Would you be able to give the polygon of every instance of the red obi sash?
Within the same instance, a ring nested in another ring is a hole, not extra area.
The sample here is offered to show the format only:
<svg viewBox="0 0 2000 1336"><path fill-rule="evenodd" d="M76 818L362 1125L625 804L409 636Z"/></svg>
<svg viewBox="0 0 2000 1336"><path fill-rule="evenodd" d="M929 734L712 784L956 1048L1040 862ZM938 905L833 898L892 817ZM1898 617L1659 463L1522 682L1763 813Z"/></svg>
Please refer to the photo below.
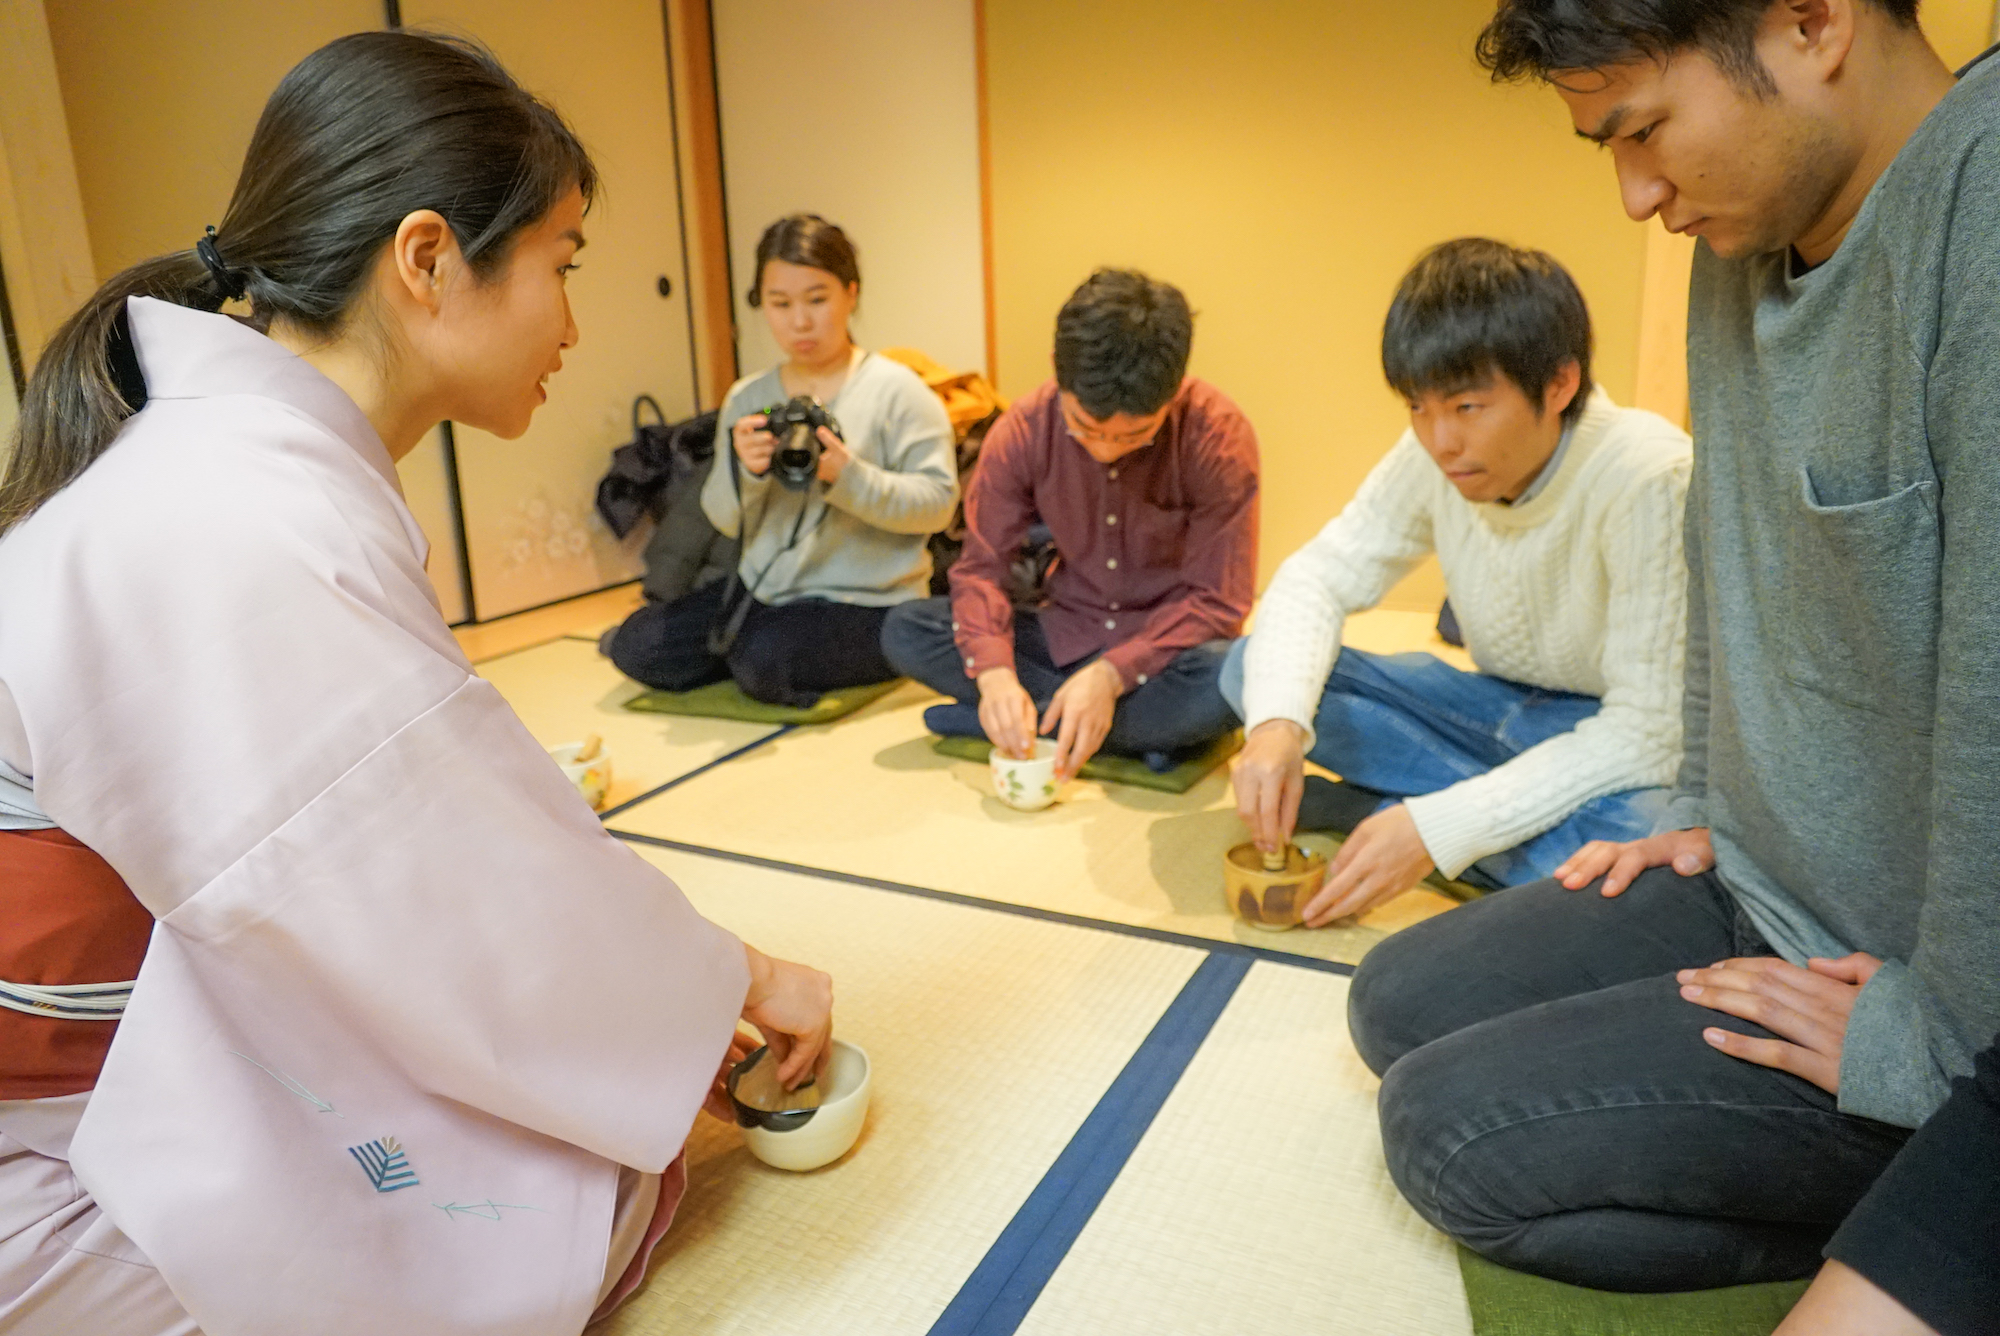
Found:
<svg viewBox="0 0 2000 1336"><path fill-rule="evenodd" d="M0 831L0 981L47 986L118 982L136 979L155 921L113 869L94 852L61 830ZM118 1024L114 1021L60 1019L0 1007L0 1100L36 1099L76 1093L93 1089Z"/></svg>

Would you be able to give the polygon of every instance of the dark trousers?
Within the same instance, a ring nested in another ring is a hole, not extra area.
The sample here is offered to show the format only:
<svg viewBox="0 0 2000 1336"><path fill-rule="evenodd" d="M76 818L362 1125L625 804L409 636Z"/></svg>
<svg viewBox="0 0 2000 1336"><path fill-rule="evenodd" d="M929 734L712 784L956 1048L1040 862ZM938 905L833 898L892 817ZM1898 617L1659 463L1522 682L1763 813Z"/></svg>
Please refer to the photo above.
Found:
<svg viewBox="0 0 2000 1336"><path fill-rule="evenodd" d="M774 704L809 708L826 691L890 680L898 675L883 657L880 646L883 622L889 609L807 598L777 606L753 603L727 656L718 656L709 650L709 632L720 614L726 581L714 581L671 603L649 603L634 613L618 628L608 649L613 662L624 674L655 688L681 692L731 677L751 699Z"/></svg>
<svg viewBox="0 0 2000 1336"><path fill-rule="evenodd" d="M1101 751L1134 757L1159 752L1170 757L1205 745L1236 727L1239 721L1219 691L1219 674L1231 642L1222 638L1183 650L1162 672L1120 698ZM884 653L896 670L959 702L976 706L980 697L976 683L966 675L963 656L956 644L949 598L938 597L899 605L889 616L883 632ZM1038 615L1017 610L1014 621L1016 675L1039 711L1044 711L1062 682L1096 658L1096 654L1060 667L1053 662Z"/></svg>
<svg viewBox="0 0 2000 1336"><path fill-rule="evenodd" d="M1700 1038L1705 1026L1768 1037L1761 1027L1681 999L1674 972L1735 957L1774 955L1713 874L1689 878L1655 868L1614 899L1544 881L1505 890L1402 931L1376 946L1359 967L1350 992L1348 1023L1361 1057L1383 1078L1379 1103L1388 1169L1405 1196L1435 1226L1502 1265L1573 1284L1622 1291L1678 1291L1804 1277L1820 1265L1820 1249L1909 1135L1905 1130L1837 1112L1836 1098L1801 1078L1726 1056Z"/></svg>

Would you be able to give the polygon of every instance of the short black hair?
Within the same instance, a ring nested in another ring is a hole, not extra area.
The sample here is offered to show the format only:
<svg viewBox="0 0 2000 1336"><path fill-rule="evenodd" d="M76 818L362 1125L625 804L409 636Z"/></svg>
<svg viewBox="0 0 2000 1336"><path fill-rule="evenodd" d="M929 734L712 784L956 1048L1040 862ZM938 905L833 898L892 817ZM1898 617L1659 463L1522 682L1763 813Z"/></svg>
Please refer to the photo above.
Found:
<svg viewBox="0 0 2000 1336"><path fill-rule="evenodd" d="M1057 386L1074 395L1085 412L1099 421L1123 413L1140 416L1152 414L1174 399L1185 374L1192 338L1193 313L1180 289L1133 269L1100 268L1075 291L1060 310L1056 322L1054 358Z"/></svg>
<svg viewBox="0 0 2000 1336"><path fill-rule="evenodd" d="M1498 373L1510 380L1540 409L1547 388L1570 361L1578 365L1581 385L1562 415L1566 426L1582 414L1591 391L1592 330L1585 300L1570 274L1551 256L1483 238L1459 238L1427 251L1400 282L1385 323L1381 352L1385 377L1397 392L1412 400L1427 392L1452 393L1486 384Z"/></svg>
<svg viewBox="0 0 2000 1336"><path fill-rule="evenodd" d="M1739 86L1762 97L1775 93L1775 85L1754 48L1758 29L1775 0L1500 0L1497 13L1483 30L1476 45L1476 57L1497 81L1538 80L1551 83L1563 72L1599 70L1640 59L1664 60L1686 49L1700 49ZM1862 0L1907 28L1917 28L1919 0Z"/></svg>
<svg viewBox="0 0 2000 1336"><path fill-rule="evenodd" d="M755 251L755 271L745 299L752 308L760 307L762 278L769 261L778 260L831 273L846 287L859 287L860 279L857 250L842 228L817 214L803 213L786 216L769 225L761 235Z"/></svg>

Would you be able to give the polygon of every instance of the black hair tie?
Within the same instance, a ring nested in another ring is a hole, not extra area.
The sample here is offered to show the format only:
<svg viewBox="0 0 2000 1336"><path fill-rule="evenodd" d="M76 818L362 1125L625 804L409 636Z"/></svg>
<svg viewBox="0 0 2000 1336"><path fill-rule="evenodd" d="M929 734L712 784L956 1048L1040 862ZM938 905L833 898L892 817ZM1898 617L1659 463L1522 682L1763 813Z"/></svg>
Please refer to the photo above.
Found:
<svg viewBox="0 0 2000 1336"><path fill-rule="evenodd" d="M206 227L206 233L196 244L195 251L208 270L219 293L227 300L243 300L247 289L242 277L228 268L216 244L217 233L214 225Z"/></svg>

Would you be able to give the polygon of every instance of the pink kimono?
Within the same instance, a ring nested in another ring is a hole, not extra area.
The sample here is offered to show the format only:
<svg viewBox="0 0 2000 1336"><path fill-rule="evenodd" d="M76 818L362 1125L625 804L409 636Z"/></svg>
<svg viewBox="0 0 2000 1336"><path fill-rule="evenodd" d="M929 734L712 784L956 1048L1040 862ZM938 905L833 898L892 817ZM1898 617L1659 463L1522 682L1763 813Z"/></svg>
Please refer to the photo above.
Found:
<svg viewBox="0 0 2000 1336"><path fill-rule="evenodd" d="M425 549L383 445L353 401L311 367L233 319L139 298L128 309L150 402L85 474L0 541L0 759L33 781L34 800L55 823L105 858L157 920L135 990L93 1093L0 1104L0 1193L61 1183L73 1202L0 1242L0 1328L84 1333L200 1328L211 1335L578 1333L602 1296L621 1174L666 1172L658 1225L679 1195L677 1155L726 1048L748 981L741 943L696 913L672 883L610 837L492 687L474 675L442 621L423 567ZM153 1269L171 1296L128 1286L101 1311L19 1287L47 1261L69 1256Z"/></svg>

